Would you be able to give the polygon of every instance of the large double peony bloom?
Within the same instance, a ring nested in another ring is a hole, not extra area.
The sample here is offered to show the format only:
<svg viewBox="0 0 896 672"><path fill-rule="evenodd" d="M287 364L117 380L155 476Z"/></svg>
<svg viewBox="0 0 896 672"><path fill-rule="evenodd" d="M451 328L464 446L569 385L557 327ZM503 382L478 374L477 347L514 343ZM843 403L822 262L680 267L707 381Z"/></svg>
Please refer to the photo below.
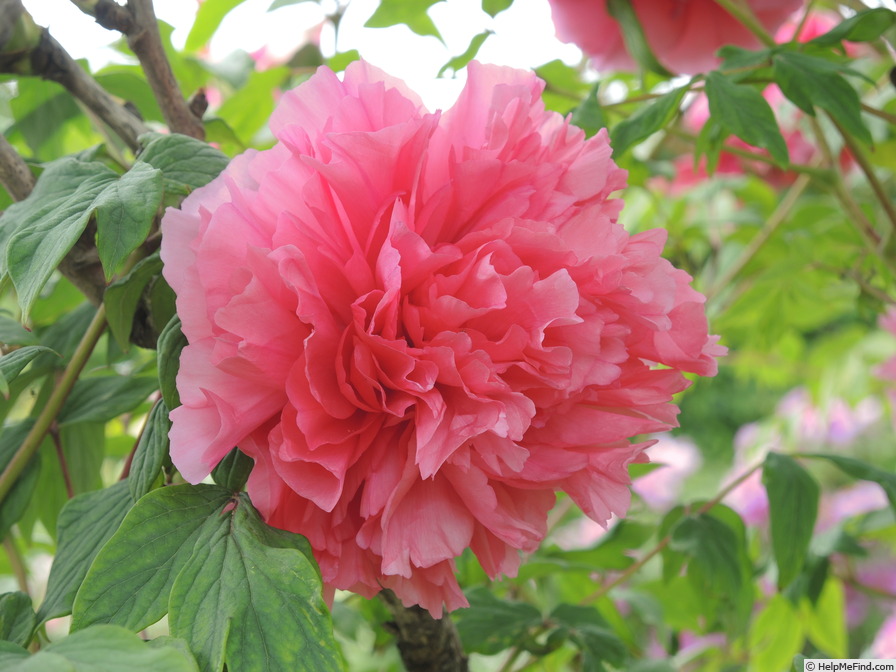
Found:
<svg viewBox="0 0 896 672"><path fill-rule="evenodd" d="M708 334L702 296L689 286L690 277L660 257L666 233L658 230L631 236L615 221L623 204L609 195L625 185L625 174L612 161L605 131L586 141L583 132L541 105L542 82L527 72L472 63L461 98L447 113L429 113L404 84L358 61L340 79L326 67L282 98L270 122L278 144L236 157L222 175L164 216L162 256L189 344L182 353L178 385L183 405L172 412L172 458L186 480L199 481L236 445L256 462L247 487L253 502L270 524L306 535L313 547L327 585L371 596L384 587L435 614L467 604L454 575L454 559L469 547L490 576L516 573L522 551L533 551L546 533L546 517L558 490L564 490L590 517L602 523L629 506L627 464L640 459L646 443L629 444L634 435L669 429L677 423L672 395L689 385L682 372L713 375L721 349Z"/></svg>
<svg viewBox="0 0 896 672"><path fill-rule="evenodd" d="M760 42L751 32L714 0L630 0L644 32L645 39L660 63L673 73L693 74L713 69L720 63L714 54L722 45L732 44L747 48L760 47ZM558 37L563 41L575 44L591 59L597 69L630 70L635 68L635 63L628 50L619 23L608 13L608 0L549 0ZM804 4L804 0L747 0L746 4L766 30L773 32L798 9Z"/></svg>

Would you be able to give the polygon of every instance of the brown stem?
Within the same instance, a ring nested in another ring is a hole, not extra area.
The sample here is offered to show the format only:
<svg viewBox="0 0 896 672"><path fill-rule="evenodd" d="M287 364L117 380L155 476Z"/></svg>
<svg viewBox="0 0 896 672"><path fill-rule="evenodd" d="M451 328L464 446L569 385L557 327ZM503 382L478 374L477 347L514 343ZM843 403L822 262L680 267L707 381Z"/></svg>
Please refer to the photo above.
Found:
<svg viewBox="0 0 896 672"><path fill-rule="evenodd" d="M63 449L59 428L56 422L53 422L48 432L53 442L59 463L68 498L72 499L75 495L74 489L70 473Z"/></svg>
<svg viewBox="0 0 896 672"><path fill-rule="evenodd" d="M205 136L204 128L200 120L193 115L180 90L164 51L151 0L128 0L127 6L133 20L133 25L127 33L129 46L138 57L170 130L202 140Z"/></svg>
<svg viewBox="0 0 896 672"><path fill-rule="evenodd" d="M388 625L397 638L397 644L403 661L408 672L468 672L468 664L456 629L449 617L434 619L426 610L416 606L404 607L398 598L391 590L383 590L378 594L392 614L394 621Z"/></svg>
<svg viewBox="0 0 896 672"><path fill-rule="evenodd" d="M127 9L113 0L71 0L75 5L82 11L94 17L97 23L108 30L113 30L127 34L133 29L133 17Z"/></svg>
<svg viewBox="0 0 896 672"><path fill-rule="evenodd" d="M0 182L14 200L22 200L28 196L34 187L35 179L28 166L6 139L4 135L0 134Z"/></svg>

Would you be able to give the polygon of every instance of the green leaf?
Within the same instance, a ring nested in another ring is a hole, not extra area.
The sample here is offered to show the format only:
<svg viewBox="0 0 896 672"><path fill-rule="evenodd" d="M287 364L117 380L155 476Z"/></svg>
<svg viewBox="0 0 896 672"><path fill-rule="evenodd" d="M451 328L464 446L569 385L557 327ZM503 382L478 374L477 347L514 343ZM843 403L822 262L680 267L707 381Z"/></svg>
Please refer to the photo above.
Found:
<svg viewBox="0 0 896 672"><path fill-rule="evenodd" d="M374 13L364 25L371 28L388 27L401 24L407 25L412 31L422 36L432 35L442 40L441 35L427 13L428 8L442 0L382 0Z"/></svg>
<svg viewBox="0 0 896 672"><path fill-rule="evenodd" d="M64 158L49 164L36 183L34 190L28 198L8 208L0 220L0 227L15 227L3 256L6 268L15 286L25 322L38 294L61 261L84 232L94 208L94 201L105 188L117 179L117 174L103 164Z"/></svg>
<svg viewBox="0 0 896 672"><path fill-rule="evenodd" d="M650 47L639 19L630 0L607 0L606 7L610 16L618 22L620 27L627 51L644 70L654 72L665 77L673 76L657 59Z"/></svg>
<svg viewBox="0 0 896 672"><path fill-rule="evenodd" d="M615 157L619 157L633 145L645 139L668 124L678 110L682 99L688 87L680 87L669 92L656 99L653 103L641 108L630 117L622 121L611 129L611 144Z"/></svg>
<svg viewBox="0 0 896 672"><path fill-rule="evenodd" d="M720 48L717 55L723 60L719 69L725 71L732 70L751 69L769 62L773 52L769 49L754 51L733 45L726 45ZM743 73L746 75L750 73Z"/></svg>
<svg viewBox="0 0 896 672"><path fill-rule="evenodd" d="M149 133L139 137L143 148L137 159L161 170L164 178L164 187L166 192L186 194L193 190L210 182L225 168L229 160L226 155L206 143L188 136L177 134L162 135Z"/></svg>
<svg viewBox="0 0 896 672"><path fill-rule="evenodd" d="M228 98L220 107L217 114L233 131L242 142L248 143L258 131L264 127L270 117L275 105L274 92L289 78L289 69L285 67L278 67L251 73L246 83L242 85L236 93Z"/></svg>
<svg viewBox="0 0 896 672"><path fill-rule="evenodd" d="M150 86L143 75L141 68L137 65L128 65L116 64L104 68L93 76L97 82L105 90L136 108L145 121L165 122L164 116Z"/></svg>
<svg viewBox="0 0 896 672"><path fill-rule="evenodd" d="M127 482L119 481L110 487L99 491L78 495L67 502L59 517L59 538L58 549L50 572L45 599L37 613L39 623L70 613L77 592L94 558L101 548L117 529L132 504Z"/></svg>
<svg viewBox="0 0 896 672"><path fill-rule="evenodd" d="M813 604L806 600L800 603L802 620L805 624L808 636L816 647L832 658L848 658L848 637L846 619L846 602L843 583L838 579L830 575L825 583L818 600Z"/></svg>
<svg viewBox="0 0 896 672"><path fill-rule="evenodd" d="M96 378L86 378L77 381L58 416L59 424L82 422L105 422L135 408L159 387L155 378L146 376L135 377L123 376L111 376Z"/></svg>
<svg viewBox="0 0 896 672"><path fill-rule="evenodd" d="M118 344L126 352L130 346L130 338L134 317L142 295L146 287L154 277L160 273L163 265L158 253L154 254L139 261L126 275L112 283L105 291L104 299L110 331Z"/></svg>
<svg viewBox="0 0 896 672"><path fill-rule="evenodd" d="M881 486L885 493L892 508L896 513L896 474L884 470L852 457L829 454L803 454L802 457L828 460L849 476L859 479L874 482Z"/></svg>
<svg viewBox="0 0 896 672"><path fill-rule="evenodd" d="M871 144L872 139L869 131L862 120L860 99L856 91L842 75L835 71L836 66L825 59L786 50L773 58L775 80L785 95L803 111L813 116L815 105L825 110L847 131L864 142Z"/></svg>
<svg viewBox="0 0 896 672"><path fill-rule="evenodd" d="M151 410L134 454L129 472L128 479L132 499L136 502L151 490L160 473L169 449L169 442L168 435L171 425L169 417L169 410L165 404L164 400L159 400Z"/></svg>
<svg viewBox="0 0 896 672"><path fill-rule="evenodd" d="M241 495L234 510L207 518L196 541L193 553L175 580L170 597L169 624L172 634L187 640L203 671L220 670L224 662L231 670L292 671L300 659L304 668L322 672L342 669L329 612L321 596L321 580L306 540L302 537L268 527L263 523L245 495Z"/></svg>
<svg viewBox="0 0 896 672"><path fill-rule="evenodd" d="M254 465L254 460L237 448L233 448L219 463L212 472L212 477L215 483L232 491L239 491L243 489Z"/></svg>
<svg viewBox="0 0 896 672"><path fill-rule="evenodd" d="M602 663L606 662L619 669L624 669L627 653L625 645L612 630L609 625L594 608L568 604L561 604L551 613L549 620L557 623L567 636L582 652L582 672L602 672L606 669Z"/></svg>
<svg viewBox="0 0 896 672"><path fill-rule="evenodd" d="M782 166L789 164L789 156L787 146L781 134L773 113L768 103L757 89L748 85L736 84L716 70L707 74L706 89L711 115L716 121L749 144L767 149L775 160Z"/></svg>
<svg viewBox="0 0 896 672"><path fill-rule="evenodd" d="M360 54L357 50L353 49L348 51L335 54L327 60L327 66L335 72L342 72L351 63L360 59Z"/></svg>
<svg viewBox="0 0 896 672"><path fill-rule="evenodd" d="M12 526L20 520L28 508L36 488L40 471L41 461L39 455L35 455L29 462L9 492L0 504L0 538L5 538ZM26 420L17 424L3 427L0 436L0 471L5 469L21 445L33 425L33 420Z"/></svg>
<svg viewBox="0 0 896 672"><path fill-rule="evenodd" d="M832 46L843 40L854 42L866 42L875 40L896 23L896 12L883 8L876 8L858 13L842 22L826 33L811 40L810 44L822 46Z"/></svg>
<svg viewBox="0 0 896 672"><path fill-rule="evenodd" d="M205 0L200 5L193 25L186 39L185 50L189 52L194 52L206 45L220 25L225 16L236 7L246 0Z"/></svg>
<svg viewBox="0 0 896 672"><path fill-rule="evenodd" d="M53 350L47 347L35 345L33 346L26 346L12 351L0 357L0 392L5 398L9 399L9 388L8 383L17 377L26 366L36 357L43 352L47 352L55 354Z"/></svg>
<svg viewBox="0 0 896 672"><path fill-rule="evenodd" d="M774 595L765 606L755 619L749 634L749 643L750 659L749 672L765 672L785 669L792 659L801 649L804 639L803 626L799 615L787 599L780 595Z"/></svg>
<svg viewBox="0 0 896 672"><path fill-rule="evenodd" d="M482 45L490 35L495 34L490 30L486 30L472 37L467 49L461 54L450 59L446 64L442 66L436 77L441 77L447 70L455 73L467 65L478 53Z"/></svg>
<svg viewBox="0 0 896 672"><path fill-rule="evenodd" d="M131 169L99 195L94 204L97 210L97 248L107 281L119 270L127 258L148 236L156 213L161 203L163 192L161 171L138 161Z"/></svg>
<svg viewBox="0 0 896 672"><path fill-rule="evenodd" d="M158 373L160 389L164 400L170 410L177 408L180 404L179 394L176 385L176 378L179 367L179 362L181 351L187 345L187 341L181 330L181 320L175 315L166 326L159 337L157 354L158 360Z"/></svg>
<svg viewBox="0 0 896 672"><path fill-rule="evenodd" d="M232 496L231 492L221 487L202 485L181 485L162 488L149 492L134 505L117 531L98 554L85 579L74 603L72 629L79 630L97 623L108 623L122 626L134 631L140 630L160 620L168 610L171 587L193 550L199 530L207 519L221 512Z"/></svg>
<svg viewBox="0 0 896 672"><path fill-rule="evenodd" d="M0 315L0 343L7 345L33 345L37 343L37 339L35 335L20 324L19 321L4 315Z"/></svg>
<svg viewBox="0 0 896 672"><path fill-rule="evenodd" d="M691 573L690 568L695 568L699 571L698 582L704 584L710 593L717 595L733 595L739 592L743 584L737 537L730 527L714 517L707 514L684 517L674 528L669 546L671 550L679 552L689 556L689 577Z"/></svg>
<svg viewBox="0 0 896 672"><path fill-rule="evenodd" d="M585 131L587 137L591 137L601 129L607 127L607 117L598 99L598 93L600 82L594 85L580 105L573 110L571 118L571 123Z"/></svg>
<svg viewBox="0 0 896 672"><path fill-rule="evenodd" d="M318 2L318 0L275 0L268 9L267 11L273 11L282 7L314 1L314 2Z"/></svg>
<svg viewBox="0 0 896 672"><path fill-rule="evenodd" d="M15 667L3 668L9 672L54 672L63 670L77 672L156 672L162 670L166 672L197 672L196 662L188 657L184 651L173 646L157 647L148 646L141 638L117 626L101 625L71 635L49 645L33 656L22 660Z"/></svg>
<svg viewBox="0 0 896 672"><path fill-rule="evenodd" d="M499 13L506 10L513 4L513 0L482 0L481 5L483 11L494 18Z"/></svg>
<svg viewBox="0 0 896 672"><path fill-rule="evenodd" d="M792 458L778 453L769 453L764 462L762 480L768 494L771 536L774 555L778 570L778 588L782 589L795 579L804 566L818 511L819 487L814 478Z"/></svg>
<svg viewBox="0 0 896 672"><path fill-rule="evenodd" d="M33 609L31 597L23 592L11 592L0 595L0 640L12 642L24 648L29 642L36 624L36 617Z"/></svg>
<svg viewBox="0 0 896 672"><path fill-rule="evenodd" d="M458 612L457 628L463 642L466 651L489 655L493 655L514 646L527 637L531 630L541 625L543 621L540 611L532 605L522 602L511 602L498 599L486 588L478 587L465 592L471 607Z"/></svg>

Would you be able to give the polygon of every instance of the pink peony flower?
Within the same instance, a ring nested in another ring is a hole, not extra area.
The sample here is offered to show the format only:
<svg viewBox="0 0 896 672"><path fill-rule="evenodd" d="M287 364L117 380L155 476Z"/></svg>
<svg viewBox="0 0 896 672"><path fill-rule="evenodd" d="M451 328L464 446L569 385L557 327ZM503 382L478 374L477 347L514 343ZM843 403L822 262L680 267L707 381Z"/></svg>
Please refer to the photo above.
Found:
<svg viewBox="0 0 896 672"><path fill-rule="evenodd" d="M490 576L516 573L521 551L532 552L546 533L546 515L562 489L593 519L603 523L629 505L627 464L641 460L645 443L629 444L632 436L668 429L677 423L671 396L689 385L682 371L713 376L722 349L708 333L701 295L689 286L690 277L660 257L666 233L657 230L631 236L615 221L622 204L609 196L625 184L625 174L612 162L606 132L586 141L583 132L541 105L542 82L530 73L472 63L464 90L452 110L429 113L405 86L364 62L349 65L342 81L326 67L282 98L271 120L276 146L237 157L219 177L164 215L162 254L189 344L182 353L178 385L183 405L172 412L171 456L185 478L196 483L235 445L256 461L247 487L253 502L270 524L304 534L313 546L327 586L371 595L390 587L406 605L419 604L435 614L467 604L454 575L454 558L470 547Z"/></svg>
<svg viewBox="0 0 896 672"><path fill-rule="evenodd" d="M714 0L631 0L649 45L660 62L670 71L681 74L693 74L715 68L719 62L714 53L723 45L732 44L748 48L759 47L757 38ZM597 69L634 69L635 63L627 50L619 24L607 11L607 0L549 0L558 37L562 41L576 44L589 56ZM773 33L791 14L802 6L804 0L748 0L748 4L759 21Z"/></svg>

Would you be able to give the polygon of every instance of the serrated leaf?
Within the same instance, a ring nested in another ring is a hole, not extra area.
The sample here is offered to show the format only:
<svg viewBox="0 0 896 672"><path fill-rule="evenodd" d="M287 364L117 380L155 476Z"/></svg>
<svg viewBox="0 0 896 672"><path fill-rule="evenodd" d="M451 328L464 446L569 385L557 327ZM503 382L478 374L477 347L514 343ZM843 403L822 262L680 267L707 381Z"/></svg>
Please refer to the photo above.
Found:
<svg viewBox="0 0 896 672"><path fill-rule="evenodd" d="M647 39L640 21L630 0L606 0L606 8L609 15L619 23L626 49L636 62L645 70L653 72L665 77L674 76L658 60L654 54Z"/></svg>
<svg viewBox="0 0 896 672"><path fill-rule="evenodd" d="M40 472L40 457L37 453L30 461L0 504L0 538L5 538L11 527L21 519L28 507L35 490ZM5 469L21 445L33 425L33 420L26 420L17 424L4 427L0 433L0 471Z"/></svg>
<svg viewBox="0 0 896 672"><path fill-rule="evenodd" d="M809 44L815 44L821 46L832 46L843 40L854 42L865 42L875 40L896 23L896 12L883 8L875 8L860 12L845 20L826 33L811 40Z"/></svg>
<svg viewBox="0 0 896 672"><path fill-rule="evenodd" d="M169 410L165 404L164 400L159 400L151 410L134 454L129 472L128 479L132 499L136 502L149 492L160 473L169 449L169 442L168 435L171 425L169 417Z"/></svg>
<svg viewBox="0 0 896 672"><path fill-rule="evenodd" d="M486 655L493 655L514 646L527 636L530 630L541 625L543 620L540 611L529 603L504 601L493 595L489 590L479 587L465 592L471 607L458 612L457 628L463 642L465 650Z"/></svg>
<svg viewBox="0 0 896 672"><path fill-rule="evenodd" d="M224 169L229 161L228 157L220 151L201 141L181 134L158 135L149 133L139 137L143 148L137 159L163 171L164 187L167 192L186 194L197 188L210 182Z"/></svg>
<svg viewBox="0 0 896 672"><path fill-rule="evenodd" d="M441 77L445 72L449 70L455 73L467 65L478 53L482 45L490 35L495 33L490 30L486 30L472 37L467 49L461 54L452 58L444 65L439 70L437 77Z"/></svg>
<svg viewBox="0 0 896 672"><path fill-rule="evenodd" d="M123 350L128 351L130 344L130 337L134 316L144 290L151 280L160 273L163 265L158 253L154 254L139 261L126 275L112 283L105 291L104 299L109 327L112 334L119 346Z"/></svg>
<svg viewBox="0 0 896 672"><path fill-rule="evenodd" d="M195 543L193 553L175 580L170 597L169 624L173 635L185 639L195 653L203 671L220 670L224 662L232 670L293 671L299 660L304 668L324 672L342 669L328 609L321 596L321 580L306 540L302 537L268 527L263 523L245 495L241 495L234 510L207 518Z"/></svg>
<svg viewBox="0 0 896 672"><path fill-rule="evenodd" d="M403 24L419 35L424 36L430 35L442 40L440 33L427 13L428 8L442 0L381 0L373 15L364 23L365 27L375 28L386 27Z"/></svg>
<svg viewBox="0 0 896 672"><path fill-rule="evenodd" d="M232 491L241 491L246 483L254 465L254 460L237 448L233 448L218 464L212 471L212 477L215 483Z"/></svg>
<svg viewBox="0 0 896 672"><path fill-rule="evenodd" d="M135 408L158 388L156 378L145 376L132 377L128 376L110 376L99 378L85 378L76 382L58 417L59 424L82 422L105 422Z"/></svg>
<svg viewBox="0 0 896 672"><path fill-rule="evenodd" d="M246 0L204 0L196 13L196 17L192 27L187 37L184 49L190 52L194 52L206 45L213 35L227 14Z"/></svg>
<svg viewBox="0 0 896 672"><path fill-rule="evenodd" d="M0 392L5 398L9 399L9 390L8 383L16 378L27 365L36 357L43 352L57 354L51 349L44 346L35 345L19 348L0 357Z"/></svg>
<svg viewBox="0 0 896 672"><path fill-rule="evenodd" d="M49 576L46 595L37 613L39 623L71 613L72 604L94 558L106 542L118 528L132 504L127 483L121 480L108 488L76 496L67 502L60 514L58 523L59 541L55 558Z"/></svg>
<svg viewBox="0 0 896 672"><path fill-rule="evenodd" d="M169 409L172 410L180 405L180 399L176 384L176 378L179 367L179 362L181 351L187 345L187 341L181 330L181 320L175 315L162 331L158 340L157 359L158 374L160 389L164 400Z"/></svg>
<svg viewBox="0 0 896 672"><path fill-rule="evenodd" d="M568 639L577 645L582 650L582 672L602 672L606 669L602 663L610 663L614 668L623 669L627 655L626 646L612 630L609 625L594 608L568 604L561 604L551 612L549 620L558 624L567 634Z"/></svg>
<svg viewBox="0 0 896 672"><path fill-rule="evenodd" d="M162 199L163 191L162 172L146 163L138 162L119 179L108 186L97 198L94 204L97 212L97 248L107 281L120 270L128 256L141 245L148 235Z"/></svg>
<svg viewBox="0 0 896 672"><path fill-rule="evenodd" d="M621 156L627 149L663 128L673 117L678 110L682 99L687 90L687 87L680 87L661 96L649 105L642 107L630 117L624 120L610 130L612 148L616 157Z"/></svg>
<svg viewBox="0 0 896 672"><path fill-rule="evenodd" d="M49 164L41 175L29 197L7 209L0 221L0 227L14 229L3 254L8 272L15 286L24 321L39 293L60 262L74 245L84 231L92 214L94 201L103 190L119 177L116 173L101 163L80 161L72 158L64 158Z"/></svg>
<svg viewBox="0 0 896 672"><path fill-rule="evenodd" d="M787 147L770 106L757 89L748 85L736 84L716 70L707 74L706 89L711 115L718 123L751 145L765 148L780 165L785 166L789 163L789 155Z"/></svg>
<svg viewBox="0 0 896 672"><path fill-rule="evenodd" d="M799 574L804 564L818 511L819 487L814 478L792 458L776 453L769 453L764 461L762 480L768 494L772 546L778 570L778 588L783 589Z"/></svg>
<svg viewBox="0 0 896 672"><path fill-rule="evenodd" d="M884 491L892 508L896 513L896 474L886 471L855 458L830 454L804 454L803 457L823 459L832 463L849 476L859 479L877 483Z"/></svg>
<svg viewBox="0 0 896 672"><path fill-rule="evenodd" d="M98 623L116 624L136 632L160 620L168 610L171 586L192 552L199 530L209 517L217 515L232 497L232 492L220 487L203 485L181 485L162 488L150 492L138 501L124 519L120 527L98 554L83 583L74 603L72 629L79 630Z"/></svg>
<svg viewBox="0 0 896 672"><path fill-rule="evenodd" d="M0 595L0 640L8 641L23 647L28 645L33 631L36 626L36 616L33 609L31 597L23 592L11 592Z"/></svg>
<svg viewBox="0 0 896 672"><path fill-rule="evenodd" d="M861 104L858 94L845 78L833 69L833 65L824 59L790 51L777 54L773 59L775 80L785 95L803 111L814 116L814 106L825 110L847 131L864 142L872 143L871 135L861 118Z"/></svg>

